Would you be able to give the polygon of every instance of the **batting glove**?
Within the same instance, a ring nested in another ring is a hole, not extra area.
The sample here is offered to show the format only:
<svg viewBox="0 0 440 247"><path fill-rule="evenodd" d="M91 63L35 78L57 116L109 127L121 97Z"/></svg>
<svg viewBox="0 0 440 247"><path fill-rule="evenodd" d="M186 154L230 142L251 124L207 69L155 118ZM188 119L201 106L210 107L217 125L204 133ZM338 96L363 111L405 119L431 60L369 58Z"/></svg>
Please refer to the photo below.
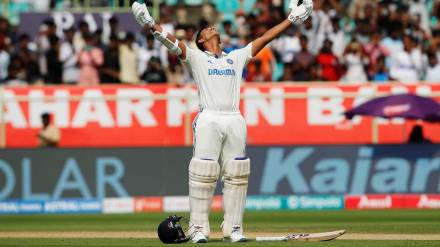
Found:
<svg viewBox="0 0 440 247"><path fill-rule="evenodd" d="M132 11L134 16L138 23L142 26L148 25L149 27L153 27L155 23L154 19L151 16L146 5L138 2L139 1L135 1L132 5Z"/></svg>
<svg viewBox="0 0 440 247"><path fill-rule="evenodd" d="M291 0L289 6L291 10L290 15L289 13L288 20L290 21L294 24L300 24L308 19L313 11L313 1L311 0L304 0L302 4L298 6L298 0Z"/></svg>

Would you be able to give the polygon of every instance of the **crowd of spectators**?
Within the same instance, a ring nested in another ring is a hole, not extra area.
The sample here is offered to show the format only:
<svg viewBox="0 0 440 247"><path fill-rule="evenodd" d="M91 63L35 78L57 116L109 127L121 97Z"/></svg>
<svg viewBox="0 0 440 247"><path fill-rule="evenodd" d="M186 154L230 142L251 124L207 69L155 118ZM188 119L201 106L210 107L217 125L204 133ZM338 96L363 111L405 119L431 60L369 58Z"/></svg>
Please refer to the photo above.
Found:
<svg viewBox="0 0 440 247"><path fill-rule="evenodd" d="M248 65L243 76L246 82L295 81L302 82L313 81L339 81L343 83L356 83L397 81L405 83L440 83L440 2L433 0L405 0L401 1L387 0L314 0L315 8L311 18L301 25L294 26L260 52ZM63 84L96 85L103 83L190 83L194 80L179 60L156 41L148 29L133 33L126 33L115 16L109 20L111 32L104 34L100 28L92 32L86 20L66 29L62 35L56 32L57 28L53 20L48 19L41 26L39 34L34 39L27 34L14 32L6 18L0 17L0 83L11 85L46 84ZM285 2L281 0L233 0L229 1L203 1L194 25L194 16L185 5L170 6L163 4L160 9L160 24L191 47L196 48L194 39L200 26L208 24L216 24L221 32L221 41L226 52L242 47L284 19L287 12Z"/></svg>

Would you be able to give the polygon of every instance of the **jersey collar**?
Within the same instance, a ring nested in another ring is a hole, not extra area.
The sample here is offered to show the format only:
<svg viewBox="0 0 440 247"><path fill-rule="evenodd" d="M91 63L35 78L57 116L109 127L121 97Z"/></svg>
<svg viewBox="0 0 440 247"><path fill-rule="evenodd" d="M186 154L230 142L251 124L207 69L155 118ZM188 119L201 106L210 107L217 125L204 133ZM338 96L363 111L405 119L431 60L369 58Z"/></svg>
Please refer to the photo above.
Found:
<svg viewBox="0 0 440 247"><path fill-rule="evenodd" d="M210 56L214 57L219 58L223 57L227 55L227 52L226 54L223 50L221 56L219 57L215 54L209 51L205 50L204 52L209 56Z"/></svg>

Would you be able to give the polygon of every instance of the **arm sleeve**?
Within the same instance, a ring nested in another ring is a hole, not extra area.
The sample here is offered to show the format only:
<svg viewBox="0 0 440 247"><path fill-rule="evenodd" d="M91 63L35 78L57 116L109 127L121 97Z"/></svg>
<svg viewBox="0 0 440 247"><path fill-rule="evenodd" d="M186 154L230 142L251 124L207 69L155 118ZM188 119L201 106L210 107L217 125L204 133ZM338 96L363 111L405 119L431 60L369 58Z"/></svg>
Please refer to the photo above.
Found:
<svg viewBox="0 0 440 247"><path fill-rule="evenodd" d="M181 61L188 65L190 65L194 63L197 55L198 50L193 49L186 45L186 58L183 60L182 58Z"/></svg>
<svg viewBox="0 0 440 247"><path fill-rule="evenodd" d="M252 55L252 43L249 43L248 45L243 48L239 49L233 51L234 55L238 60L242 62L242 66L246 66L251 59L253 58Z"/></svg>

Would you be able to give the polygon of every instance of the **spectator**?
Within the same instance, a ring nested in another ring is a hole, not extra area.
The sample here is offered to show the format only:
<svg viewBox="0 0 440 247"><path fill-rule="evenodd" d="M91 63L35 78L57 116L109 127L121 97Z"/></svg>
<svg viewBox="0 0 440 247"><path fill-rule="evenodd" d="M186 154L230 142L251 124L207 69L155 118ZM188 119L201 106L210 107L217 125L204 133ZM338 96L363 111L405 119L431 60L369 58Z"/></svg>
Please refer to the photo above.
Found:
<svg viewBox="0 0 440 247"><path fill-rule="evenodd" d="M320 52L317 57L317 62L319 70L319 78L324 81L338 81L341 77L341 71L339 61L338 59L332 51L332 45L333 45L331 41L327 39L328 40L325 40Z"/></svg>
<svg viewBox="0 0 440 247"><path fill-rule="evenodd" d="M4 42L7 47L11 42L11 40L10 35L11 37L9 21L5 18L0 15L0 36L3 36Z"/></svg>
<svg viewBox="0 0 440 247"><path fill-rule="evenodd" d="M293 73L294 64L292 63L285 63L283 67L283 73L279 80L280 81L294 81L294 75L293 77L294 71Z"/></svg>
<svg viewBox="0 0 440 247"><path fill-rule="evenodd" d="M429 23L429 12L427 7L427 3L428 4L426 0L411 0L409 9L410 16L413 16L418 17L420 26L425 32L429 31L430 28Z"/></svg>
<svg viewBox="0 0 440 247"><path fill-rule="evenodd" d="M6 85L11 86L25 86L27 85L26 78L26 71L21 60L17 57L14 57L11 61L11 62L8 67L8 77L4 80L6 81Z"/></svg>
<svg viewBox="0 0 440 247"><path fill-rule="evenodd" d="M121 31L119 27L119 21L117 17L116 16L112 16L109 20L109 30L105 29L103 31L102 40L105 45L109 45L110 41L110 37L114 36L119 38L125 35L125 32Z"/></svg>
<svg viewBox="0 0 440 247"><path fill-rule="evenodd" d="M428 60L427 56L423 51L420 43L416 37L411 37L411 45L412 47L411 52L411 56L416 68L419 80L421 80L425 75L428 62Z"/></svg>
<svg viewBox="0 0 440 247"><path fill-rule="evenodd" d="M415 125L411 131L408 141L409 144L426 144L433 143L429 139L425 137L423 131L423 127L420 125Z"/></svg>
<svg viewBox="0 0 440 247"><path fill-rule="evenodd" d="M234 50L239 48L239 38L236 32L233 31L232 21L224 21L222 24L224 33L225 34L221 35L222 42L225 52L228 53Z"/></svg>
<svg viewBox="0 0 440 247"><path fill-rule="evenodd" d="M433 3L434 7L433 5L432 15L431 24L432 29L440 29L440 2Z"/></svg>
<svg viewBox="0 0 440 247"><path fill-rule="evenodd" d="M379 57L386 57L390 55L390 54L387 48L381 43L380 44L381 39L381 35L380 32L374 32L371 36L370 41L371 42L367 43L363 46L364 52L368 57L369 61L368 74L372 74L376 72L374 70L376 67L377 61Z"/></svg>
<svg viewBox="0 0 440 247"><path fill-rule="evenodd" d="M335 17L331 19L332 27L332 31L329 32L328 36L329 40L333 42L333 49L332 47L333 52L338 58L342 58L343 55L347 44L346 35L344 31L340 28L340 18L336 17Z"/></svg>
<svg viewBox="0 0 440 247"><path fill-rule="evenodd" d="M420 79L418 73L417 66L420 62L415 60L418 59L412 54L413 46L411 37L405 36L403 41L404 45L404 49L400 52L392 53L390 69L390 75L393 79L401 82L410 83L415 83Z"/></svg>
<svg viewBox="0 0 440 247"><path fill-rule="evenodd" d="M269 82L272 80L271 75L272 74L266 73L264 73L264 71L262 68L262 63L260 59L253 59L249 64L247 73L246 77L246 81L251 82Z"/></svg>
<svg viewBox="0 0 440 247"><path fill-rule="evenodd" d="M303 34L300 38L301 51L295 56L292 62L293 80L298 81L310 81L317 77L314 74L314 68L316 64L316 60L314 55L308 50L308 38Z"/></svg>
<svg viewBox="0 0 440 247"><path fill-rule="evenodd" d="M327 38L328 34L332 29L330 7L330 2L321 1L316 4L313 14L305 23L306 27L310 22L310 28L305 34L309 39L309 50L314 54L318 54L322 47L324 42Z"/></svg>
<svg viewBox="0 0 440 247"><path fill-rule="evenodd" d="M51 47L50 41L51 37L56 37L56 26L53 20L52 19L48 19L44 21L40 27L39 33L37 39L37 44L39 56L39 68L41 75L45 78L47 77L48 71L49 68L47 66L46 55L49 50Z"/></svg>
<svg viewBox="0 0 440 247"><path fill-rule="evenodd" d="M10 56L6 48L6 44L5 37L3 34L0 34L0 82L4 81L8 76L8 67L10 63Z"/></svg>
<svg viewBox="0 0 440 247"><path fill-rule="evenodd" d="M436 54L438 59L440 60L440 29L435 29L434 31L433 29L431 43L429 48L431 52ZM440 4L439 5L440 7Z"/></svg>
<svg viewBox="0 0 440 247"><path fill-rule="evenodd" d="M77 53L75 49L74 44L75 29L72 27L64 31L65 39L60 48L59 59L63 65L63 73L62 77L63 79L63 83L72 84L77 83L79 79L79 70L77 66L77 62L78 62L76 54Z"/></svg>
<svg viewBox="0 0 440 247"><path fill-rule="evenodd" d="M168 83L177 83L179 84L184 83L183 76L185 72L183 67L181 63L170 63L170 65L167 69L166 67L166 75Z"/></svg>
<svg viewBox="0 0 440 247"><path fill-rule="evenodd" d="M153 57L160 57L161 54L159 49L155 46L155 40L152 34L147 34L146 37L146 47L140 48L139 51L139 66L138 70L141 75L145 73L146 72L149 60Z"/></svg>
<svg viewBox="0 0 440 247"><path fill-rule="evenodd" d="M429 63L426 76L426 82L431 83L435 83L440 84L440 65L438 57L437 58L436 54L430 54L428 55Z"/></svg>
<svg viewBox="0 0 440 247"><path fill-rule="evenodd" d="M389 33L389 31L388 27L390 27L390 14L391 16L390 4L385 1L379 1L376 11L377 15L377 28L380 33Z"/></svg>
<svg viewBox="0 0 440 247"><path fill-rule="evenodd" d="M366 42L371 35L376 29L377 24L376 21L375 10L374 12L375 6L371 3L367 3L363 8L363 13L362 17L359 13L361 9L357 9L354 20L356 24L355 36L357 36L355 38L363 42Z"/></svg>
<svg viewBox="0 0 440 247"><path fill-rule="evenodd" d="M61 134L59 129L52 123L51 122L51 116L49 113L45 113L41 115L42 123L43 127L42 128L37 135L40 147L57 147L59 144L61 138Z"/></svg>
<svg viewBox="0 0 440 247"><path fill-rule="evenodd" d="M99 76L98 68L103 64L103 55L101 49L94 46L94 40L92 34L88 33L84 35L85 45L82 50L78 53L78 63L80 67L80 71L78 84L82 86L93 86L98 85L100 81Z"/></svg>
<svg viewBox="0 0 440 247"><path fill-rule="evenodd" d="M217 17L217 11L215 10L215 6L209 1L203 1L205 2L202 6L201 11L201 15L202 19L203 19L210 23L214 23L216 21Z"/></svg>
<svg viewBox="0 0 440 247"><path fill-rule="evenodd" d="M253 77L257 75L258 73L258 78L263 79L261 78L267 79L269 79L264 81L271 81L273 69L275 64L275 58L272 49L266 46L265 48L264 48L254 57L255 61L258 60L260 61L259 64L252 62L251 61L247 67L249 73L253 73ZM256 31L257 36L258 36L263 33L267 30L267 26L260 26L257 32ZM260 68L257 72L257 65Z"/></svg>
<svg viewBox="0 0 440 247"><path fill-rule="evenodd" d="M138 68L138 56L134 46L134 34L128 33L122 44L120 46L120 80L122 83L137 84L140 82Z"/></svg>
<svg viewBox="0 0 440 247"><path fill-rule="evenodd" d="M48 71L46 78L46 82L50 84L61 84L62 82L62 63L59 58L60 56L60 42L58 37L56 36L51 36L49 40L50 46L49 50L46 53L46 59Z"/></svg>
<svg viewBox="0 0 440 247"><path fill-rule="evenodd" d="M292 28L291 29L286 31L283 35L274 41L271 45L272 48L278 55L280 62L285 63L291 63L294 58L295 55L301 50L300 39L299 35L296 34L296 30Z"/></svg>
<svg viewBox="0 0 440 247"><path fill-rule="evenodd" d="M346 67L346 73L344 79L345 82L352 83L366 83L368 80L367 76L365 72L364 65L368 63L368 61L363 51L362 47L360 43L354 40L347 47L344 53L343 60Z"/></svg>
<svg viewBox="0 0 440 247"><path fill-rule="evenodd" d="M80 21L78 25L78 32L75 34L73 42L74 46L76 51L81 51L84 47L86 45L85 38L84 36L90 34L90 31L88 23L84 21Z"/></svg>
<svg viewBox="0 0 440 247"><path fill-rule="evenodd" d="M39 84L43 83L38 62L38 57L35 51L35 45L30 42L31 40L30 36L26 34L21 34L18 39L18 44L12 56L20 59L23 64L24 68L26 68L26 81L30 84Z"/></svg>
<svg viewBox="0 0 440 247"><path fill-rule="evenodd" d="M120 74L120 66L119 43L119 39L115 35L111 35L109 40L109 44L107 49L104 53L104 63L100 70L101 72L101 82L104 83L118 83L121 81L119 80Z"/></svg>
<svg viewBox="0 0 440 247"><path fill-rule="evenodd" d="M401 39L401 25L398 23L393 23L391 27L390 28L390 35L385 37L381 42L383 46L387 49L390 54L394 54L399 52L403 50L403 43Z"/></svg>
<svg viewBox="0 0 440 247"><path fill-rule="evenodd" d="M96 47L102 49L100 50L104 50L106 49L106 45L103 42L101 37L103 36L103 30L99 28L94 32L93 36L94 38L94 44Z"/></svg>
<svg viewBox="0 0 440 247"><path fill-rule="evenodd" d="M148 67L144 74L142 76L142 80L147 83L166 83L167 79L165 71L161 64L160 59L156 57L152 57L149 61L148 63Z"/></svg>
<svg viewBox="0 0 440 247"><path fill-rule="evenodd" d="M385 64L385 58L386 57L382 56L378 58L372 70L373 71L371 75L371 80L377 83L381 83L388 82L390 79L389 73L387 68Z"/></svg>

